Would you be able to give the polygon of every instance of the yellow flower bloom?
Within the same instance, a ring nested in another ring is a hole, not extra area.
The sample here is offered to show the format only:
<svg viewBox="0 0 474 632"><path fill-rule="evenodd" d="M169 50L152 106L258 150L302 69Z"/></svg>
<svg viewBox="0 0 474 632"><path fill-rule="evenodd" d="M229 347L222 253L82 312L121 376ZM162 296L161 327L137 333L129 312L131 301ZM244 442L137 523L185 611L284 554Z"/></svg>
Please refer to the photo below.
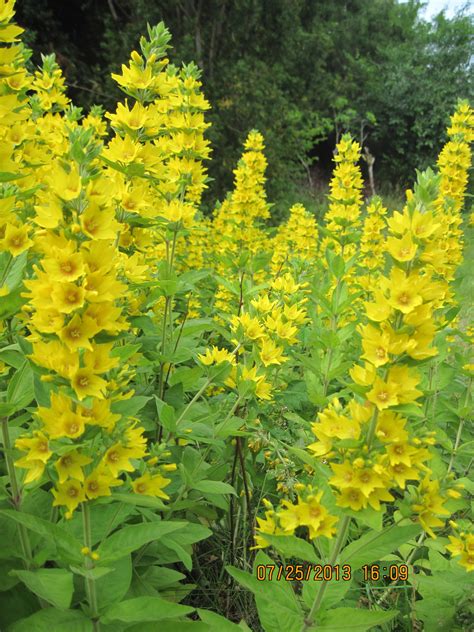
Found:
<svg viewBox="0 0 474 632"><path fill-rule="evenodd" d="M85 314L82 318L79 314L75 314L68 324L60 330L59 335L60 338L67 347L73 352L81 348L92 350L92 345L90 340L100 329L92 318Z"/></svg>
<svg viewBox="0 0 474 632"><path fill-rule="evenodd" d="M28 225L17 226L13 224L7 223L5 229L4 237L0 241L0 248L9 252L15 257L19 256L23 252L33 246L33 242L29 237Z"/></svg>
<svg viewBox="0 0 474 632"><path fill-rule="evenodd" d="M166 493L162 491L172 480L165 478L159 474L151 476L150 472L146 472L144 475L134 480L132 484L132 487L135 493L145 495L153 496L165 499L165 500L170 498Z"/></svg>
<svg viewBox="0 0 474 632"><path fill-rule="evenodd" d="M56 461L55 466L59 476L59 482L62 483L70 477L79 481L84 481L84 475L82 467L92 462L92 459L84 454L82 454L77 450L73 450L63 455Z"/></svg>
<svg viewBox="0 0 474 632"><path fill-rule="evenodd" d="M126 448L120 443L115 443L112 447L108 449L103 458L103 465L109 469L113 477L117 478L121 471L126 471L131 472L136 468L130 463L129 459L132 458L132 452L130 449Z"/></svg>
<svg viewBox="0 0 474 632"><path fill-rule="evenodd" d="M411 261L415 257L417 250L417 246L413 241L410 233L406 233L403 237L399 239L395 237L388 237L386 244L386 248L393 258L401 262Z"/></svg>
<svg viewBox="0 0 474 632"><path fill-rule="evenodd" d="M45 463L47 462L53 453L50 449L48 442L48 439L42 432L36 431L33 438L18 438L15 443L15 447L20 450L24 451L28 450L28 454L24 458L28 461L32 461L36 460Z"/></svg>
<svg viewBox="0 0 474 632"><path fill-rule="evenodd" d="M70 479L65 482L58 484L57 488L53 488L52 492L54 496L53 506L65 506L68 510L64 516L68 519L72 518L73 513L80 503L86 500L84 488L80 481L74 479Z"/></svg>
<svg viewBox="0 0 474 632"><path fill-rule="evenodd" d="M399 385L392 381L385 381L377 376L374 381L372 389L367 392L367 399L375 404L379 411L398 404L399 400L398 395Z"/></svg>
<svg viewBox="0 0 474 632"><path fill-rule="evenodd" d="M81 400L88 396L92 396L98 398L103 398L108 383L102 378L95 374L92 369L87 367L78 369L71 379L71 385L75 392L79 400Z"/></svg>
<svg viewBox="0 0 474 632"><path fill-rule="evenodd" d="M275 364L279 365L285 362L287 359L283 354L283 348L278 346L271 340L271 339L267 338L262 341L261 349L260 347L259 352L260 358L265 367Z"/></svg>

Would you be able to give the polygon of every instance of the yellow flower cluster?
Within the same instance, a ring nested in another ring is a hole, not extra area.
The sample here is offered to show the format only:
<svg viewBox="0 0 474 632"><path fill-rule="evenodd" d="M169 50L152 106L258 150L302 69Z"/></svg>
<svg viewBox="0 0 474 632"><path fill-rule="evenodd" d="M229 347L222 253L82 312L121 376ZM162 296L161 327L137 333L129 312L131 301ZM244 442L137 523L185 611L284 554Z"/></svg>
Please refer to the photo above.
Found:
<svg viewBox="0 0 474 632"><path fill-rule="evenodd" d="M335 528L338 518L330 514L322 503L323 492L317 490L310 486L298 485L297 502L291 502L287 500L282 501L281 506L276 510L265 498L263 502L266 507L265 518L257 518L258 532L255 538L256 544L255 548L265 548L270 544L264 535L293 535L298 527L307 527L310 540L321 537L331 538L335 532Z"/></svg>
<svg viewBox="0 0 474 632"><path fill-rule="evenodd" d="M425 258L435 270L449 281L453 279L455 271L462 259L463 232L461 211L463 204L468 181L468 176L471 163L471 156L470 145L473 141L474 135L474 112L467 102L461 102L451 119L451 125L448 129L449 140L441 151L438 161L438 168L440 177L439 194L435 204L435 212L437 220L441 224L441 229Z"/></svg>
<svg viewBox="0 0 474 632"><path fill-rule="evenodd" d="M380 197L376 196L371 198L366 210L360 242L360 257L358 261L358 265L361 273L357 278L357 282L366 292L370 292L376 285L377 279L384 264L384 232L386 228L386 217L387 210L384 206Z"/></svg>
<svg viewBox="0 0 474 632"><path fill-rule="evenodd" d="M337 145L334 160L336 164L330 184L329 207L325 217L325 228L328 234L321 240L320 249L323 255L329 244L338 253L342 251L347 258L354 253L355 246L351 243L354 231L359 226L362 203L362 192L363 182L360 167L356 166L360 159L361 150L359 144L351 139L351 135L345 134Z"/></svg>
<svg viewBox="0 0 474 632"><path fill-rule="evenodd" d="M409 422L411 414L418 411L423 393L420 389L421 374L416 365L438 354L434 342L435 334L443 327L444 309L450 297L449 282L433 262L437 245L446 226L440 217L439 200L448 195L460 203L464 194L464 177L458 169L444 174L441 181L431 171L421 174L414 192L408 192L406 207L385 220L385 210L378 199L373 200L367 218L361 250L362 257L369 258L370 242L374 242L374 257L365 268L369 274L375 273L376 284L366 286L370 299L363 303L365 315L357 328L362 344L361 362L354 365L350 371L353 382L354 398L345 403L335 397L319 415L311 428L317 440L308 446L308 452L330 466L329 484L335 492L336 503L343 511L384 510L384 503L393 501L396 495L405 494L412 511L423 528L430 536L435 537L434 528L442 526L450 512L445 506L448 498L461 496L451 476L441 481L434 477L428 463L434 457L431 448L436 442L432 433ZM284 524L304 526L305 521L281 523L278 517L281 510L271 508L259 525L258 546L265 546L264 533L285 533ZM468 120L463 105L453 119L463 112L462 121ZM448 182L451 172L455 182ZM357 220L358 212L355 208L353 217ZM382 234L386 223L388 235ZM464 159L464 170L470 162Z"/></svg>
<svg viewBox="0 0 474 632"><path fill-rule="evenodd" d="M271 266L272 272L278 273L294 261L310 263L314 260L317 254L318 238L318 231L315 217L305 209L303 205L299 204L295 204L290 209L290 213L287 222L280 225L270 247L272 253Z"/></svg>
<svg viewBox="0 0 474 632"><path fill-rule="evenodd" d="M129 200L128 212L132 212L132 199L142 198L112 162L113 157L126 166L130 154L115 155L109 150L121 144L130 148L140 134L147 134L138 110L127 118L124 108L114 122L121 131L126 129L129 134L117 135L105 150L97 139L103 132L100 112L96 110L80 124L80 112L72 108L63 111L69 100L63 95L64 81L53 57L43 58L43 69L30 78L24 67L26 57L21 46L2 47L4 61L9 60L10 68L4 67L0 96L2 149L0 171L11 172L13 181L20 170L23 178L1 191L0 246L14 261L30 248L35 261L33 278L24 281L28 303L24 308L22 317L31 349L30 359L36 365L45 389L45 403L38 407L31 429L17 440L15 446L24 454L16 462L17 467L27 470L24 483L37 482L46 472L53 485L54 505L66 507L68 518L82 502L111 494L111 487L124 484L123 474L140 470L141 476L132 483L135 493L166 497L162 489L170 482L160 473L175 466L154 467L157 460L142 461L147 454L144 430L133 417L120 413L120 403L134 394L125 388L134 374L133 367L121 361L116 339L121 332L129 329L127 310L130 299L129 281L144 273L135 259L120 249L119 236L124 227L116 218L116 201L110 191L119 192L122 211ZM162 150L150 142L139 157L152 174L154 165L165 163L167 187L172 180L171 171L182 172L181 161L193 161L180 156L176 147L169 149L164 160ZM0 14L0 37L9 45L22 30L9 22L13 16L13 2L3 3ZM22 75L21 87L8 85L9 75ZM203 182L201 173L196 179L191 197L197 195ZM169 141L177 142L178 120ZM181 108L181 95L175 97L175 110ZM11 128L16 125L20 126L12 137ZM29 227L36 225L34 237ZM2 293L8 297L7 286Z"/></svg>
<svg viewBox="0 0 474 632"><path fill-rule="evenodd" d="M450 520L450 524L455 532L456 536L449 535L450 544L445 547L451 554L451 556L458 559L459 564L465 568L468 573L474 571L474 534L464 531L457 532L458 525L454 522Z"/></svg>
<svg viewBox="0 0 474 632"><path fill-rule="evenodd" d="M296 344L299 327L306 322L307 316L304 304L306 300L298 292L306 287L306 283L299 283L287 272L272 282L268 291L262 292L250 301L249 309L231 317L232 342L236 345L244 362L237 362L234 354L216 347L206 350L205 354L197 357L206 366L228 361L232 364L231 373L224 383L232 389L236 389L243 381L253 383L255 395L259 400L272 400L272 383L266 379L273 372L271 367L278 367L287 361L288 357L284 355L290 346Z"/></svg>
<svg viewBox="0 0 474 632"><path fill-rule="evenodd" d="M262 135L256 131L251 131L244 144L244 152L234 172L234 190L215 211L214 216L207 232L206 254L205 263L220 275L228 279L242 282L242 272L236 269L234 275L229 277L229 271L238 266L239 261L243 262L250 257L264 250L266 236L259 226L259 222L269 217L269 205L266 200L266 193L264 187L267 162L263 152L264 144ZM238 310L236 298L228 288L221 284L216 291L215 311L235 314Z"/></svg>

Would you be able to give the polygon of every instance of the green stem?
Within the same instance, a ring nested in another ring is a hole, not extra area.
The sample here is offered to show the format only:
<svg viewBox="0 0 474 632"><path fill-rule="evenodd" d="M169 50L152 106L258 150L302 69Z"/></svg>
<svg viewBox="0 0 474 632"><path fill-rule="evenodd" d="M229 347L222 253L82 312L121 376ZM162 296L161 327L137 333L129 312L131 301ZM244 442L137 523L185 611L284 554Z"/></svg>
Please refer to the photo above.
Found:
<svg viewBox="0 0 474 632"><path fill-rule="evenodd" d="M447 473L449 474L453 468L454 464L454 460L461 441L462 433L464 427L465 419L464 414L460 419L454 446L451 455ZM471 389L472 380L470 379L467 386L466 394L462 409L467 408Z"/></svg>
<svg viewBox="0 0 474 632"><path fill-rule="evenodd" d="M375 435L375 432L377 424L379 412L378 408L375 408L373 413L368 432L367 437L367 448L370 450L373 439Z"/></svg>
<svg viewBox="0 0 474 632"><path fill-rule="evenodd" d="M100 632L100 627L97 598L95 580L86 576L85 581L86 594L91 612L91 618L93 625L94 632ZM89 504L85 501L82 505L83 530L84 546L91 550L92 546L91 533L91 524ZM85 558L85 566L88 571L93 568L94 564L88 554Z"/></svg>
<svg viewBox="0 0 474 632"><path fill-rule="evenodd" d="M176 422L176 428L185 417L187 413L194 403L198 400L208 387L212 384L219 374L219 371L213 378L209 378L199 390L193 397L187 405L186 407L179 417ZM232 352L233 356L237 353L241 346L239 343L236 348ZM224 365L223 369L227 368Z"/></svg>
<svg viewBox="0 0 474 632"><path fill-rule="evenodd" d="M345 541L349 525L351 520L351 516L344 516L338 530L338 534L332 550L329 562L328 562L330 566L334 565ZM306 618L303 626L301 632L304 632L312 627L315 615L320 607L328 582L322 582L318 592L314 600L307 618Z"/></svg>
<svg viewBox="0 0 474 632"><path fill-rule="evenodd" d="M11 444L8 425L8 418L3 418L1 422L3 443L6 466L11 488L11 501L16 511L21 511L21 491L16 476L16 472L11 454ZM28 533L25 525L19 524L18 529L20 543L26 569L30 568L32 564L32 551Z"/></svg>
<svg viewBox="0 0 474 632"><path fill-rule="evenodd" d="M422 532L418 538L415 545L405 563L407 566L411 564L416 554L423 542L426 537L426 533ZM398 582L398 580L394 580L387 588L382 594L381 597L374 603L378 606L382 604L388 596L393 590Z"/></svg>

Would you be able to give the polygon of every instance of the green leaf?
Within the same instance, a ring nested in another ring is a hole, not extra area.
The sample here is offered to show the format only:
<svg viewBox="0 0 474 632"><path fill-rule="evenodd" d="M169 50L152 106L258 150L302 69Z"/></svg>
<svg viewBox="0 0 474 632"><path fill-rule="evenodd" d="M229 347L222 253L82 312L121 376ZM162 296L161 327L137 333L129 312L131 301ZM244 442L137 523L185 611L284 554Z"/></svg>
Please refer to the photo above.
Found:
<svg viewBox="0 0 474 632"><path fill-rule="evenodd" d="M18 344L14 344L6 347L0 350L0 360L13 367L17 369L21 368L25 360L20 348Z"/></svg>
<svg viewBox="0 0 474 632"><path fill-rule="evenodd" d="M364 524L376 531L381 531L383 527L383 511L378 511L370 507L367 507L358 511L354 511L350 509L345 509L345 513L353 517L359 522Z"/></svg>
<svg viewBox="0 0 474 632"><path fill-rule="evenodd" d="M209 631L211 632L215 630L217 632L242 632L242 627L230 621L224 617L209 610L201 609L196 609L202 621L209 626Z"/></svg>
<svg viewBox="0 0 474 632"><path fill-rule="evenodd" d="M326 588L320 604L320 609L329 609L341 603L344 597L351 587L352 585L352 580L332 579L328 581L306 581L303 586L303 599L308 608L311 608L317 595L322 583L324 582Z"/></svg>
<svg viewBox="0 0 474 632"><path fill-rule="evenodd" d="M97 567L89 569L78 567L71 565L69 568L73 573L84 577L89 579L96 580L106 575L114 570L114 569L106 567Z"/></svg>
<svg viewBox="0 0 474 632"><path fill-rule="evenodd" d="M275 562L260 550L255 558L253 575L231 566L225 567L230 575L254 594L261 624L266 632L280 632L284 630L288 632L300 632L304 622L304 616L297 598L290 583L279 581L275 572L271 581L259 581L256 576L256 566L261 565L275 565Z"/></svg>
<svg viewBox="0 0 474 632"><path fill-rule="evenodd" d="M295 536L273 535L265 534L264 538L268 542L280 553L287 558L294 558L308 562L319 563L319 559L312 545L308 542Z"/></svg>
<svg viewBox="0 0 474 632"><path fill-rule="evenodd" d="M74 589L73 582L73 574L65 569L55 568L48 568L31 571L21 570L12 570L10 574L17 576L29 589L41 598L47 601L57 608L64 610L70 606Z"/></svg>
<svg viewBox="0 0 474 632"><path fill-rule="evenodd" d="M34 398L33 373L28 362L24 361L22 365L15 373L8 386L7 395L7 400L9 404L13 405L16 411L26 407Z"/></svg>
<svg viewBox="0 0 474 632"><path fill-rule="evenodd" d="M136 494L131 492L127 493L121 493L114 492L112 495L113 500L139 507L145 507L149 508L162 509L166 508L165 504L158 498L141 494Z"/></svg>
<svg viewBox="0 0 474 632"><path fill-rule="evenodd" d="M168 404L164 402L155 395L154 397L159 420L164 429L172 433L176 433L176 414L174 408Z"/></svg>
<svg viewBox="0 0 474 632"><path fill-rule="evenodd" d="M112 403L111 408L112 412L121 414L124 417L128 417L135 416L147 403L152 397L138 396L134 396L129 399L117 401Z"/></svg>
<svg viewBox="0 0 474 632"><path fill-rule="evenodd" d="M344 632L348 631L355 632L364 632L378 625L381 625L389 621L398 615L398 611L394 610L390 611L381 611L365 610L353 608L346 608L342 607L327 611L317 617L317 625L309 629L319 632Z"/></svg>
<svg viewBox="0 0 474 632"><path fill-rule="evenodd" d="M115 560L113 564L113 570L105 576L98 578L95 583L97 596L97 601L102 611L113 603L119 603L124 597L129 589L132 579L132 564L131 555L129 554L118 560Z"/></svg>
<svg viewBox="0 0 474 632"><path fill-rule="evenodd" d="M107 624L118 621L126 623L153 622L176 617L180 617L193 612L194 608L165 600L159 597L148 597L144 596L126 600L118 604L114 604L100 619L101 623Z"/></svg>
<svg viewBox="0 0 474 632"><path fill-rule="evenodd" d="M204 493L219 494L231 494L236 495L235 489L230 485L226 483L219 481L203 480L193 485L194 489L195 489Z"/></svg>
<svg viewBox="0 0 474 632"><path fill-rule="evenodd" d="M358 569L365 564L369 564L375 561L379 561L384 557L394 551L417 535L421 530L420 525L409 525L405 526L391 526L378 533L370 532L367 533L357 540L352 542L342 551L341 558L341 564L350 564L353 571Z"/></svg>
<svg viewBox="0 0 474 632"><path fill-rule="evenodd" d="M159 540L164 536L170 533L186 526L185 522L167 522L162 521L158 522L127 526L114 533L103 542L99 547L97 551L100 557L100 564L106 564L111 561L119 559L148 543L155 540Z"/></svg>
<svg viewBox="0 0 474 632"><path fill-rule="evenodd" d="M82 563L82 559L81 549L83 545L80 541L61 528L60 524L54 524L41 518L26 513L13 510L0 510L1 514L23 525L28 529L40 535L46 539L60 550L60 556L73 563Z"/></svg>
<svg viewBox="0 0 474 632"><path fill-rule="evenodd" d="M9 632L89 632L93 632L93 625L89 618L80 610L69 610L65 611L54 608L48 608L40 610L27 618L19 620L9 627Z"/></svg>

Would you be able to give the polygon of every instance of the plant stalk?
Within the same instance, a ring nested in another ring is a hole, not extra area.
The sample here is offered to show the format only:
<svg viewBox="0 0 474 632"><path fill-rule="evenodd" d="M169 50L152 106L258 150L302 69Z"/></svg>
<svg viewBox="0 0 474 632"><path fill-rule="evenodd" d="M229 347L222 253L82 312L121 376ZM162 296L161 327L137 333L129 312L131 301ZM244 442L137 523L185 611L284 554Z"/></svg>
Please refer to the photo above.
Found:
<svg viewBox="0 0 474 632"><path fill-rule="evenodd" d="M91 618L93 625L94 632L100 632L100 627L96 589L95 580L89 577L85 577L85 585L87 598L91 612ZM82 505L83 532L84 546L91 550L92 546L91 533L91 528L90 509L86 500ZM93 568L94 564L88 554L85 558L85 566L88 571Z"/></svg>
<svg viewBox="0 0 474 632"><path fill-rule="evenodd" d="M344 517L339 527L337 537L333 547L329 562L328 562L331 567L335 562L344 544L351 519L350 515ZM307 618L306 618L301 632L305 632L313 625L315 616L320 606L328 583L323 581L314 600Z"/></svg>
<svg viewBox="0 0 474 632"><path fill-rule="evenodd" d="M11 444L8 425L8 418L3 418L1 422L4 451L6 466L11 488L11 500L14 510L21 511L21 493L17 478L13 460L11 454ZM18 524L18 528L19 538L25 565L27 570L32 566L32 551L28 533L26 528L23 524Z"/></svg>

